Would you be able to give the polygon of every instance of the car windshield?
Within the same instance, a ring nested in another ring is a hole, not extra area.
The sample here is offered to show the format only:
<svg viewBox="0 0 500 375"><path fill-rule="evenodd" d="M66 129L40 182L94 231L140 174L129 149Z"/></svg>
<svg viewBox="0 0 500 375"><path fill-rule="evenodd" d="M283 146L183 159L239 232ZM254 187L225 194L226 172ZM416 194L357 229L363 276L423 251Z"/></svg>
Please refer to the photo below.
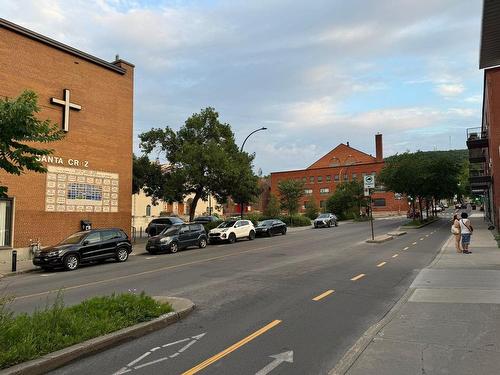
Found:
<svg viewBox="0 0 500 375"><path fill-rule="evenodd" d="M222 223L217 227L222 228L228 228L234 226L234 224L237 222L235 221L226 221Z"/></svg>
<svg viewBox="0 0 500 375"><path fill-rule="evenodd" d="M329 216L329 214L322 214L317 217L319 218L328 218Z"/></svg>
<svg viewBox="0 0 500 375"><path fill-rule="evenodd" d="M77 244L89 233L82 232L78 232L66 238L66 239L59 243L60 245L73 244Z"/></svg>
<svg viewBox="0 0 500 375"><path fill-rule="evenodd" d="M258 222L258 226L269 226L273 224L273 220L263 220L265 221Z"/></svg>
<svg viewBox="0 0 500 375"><path fill-rule="evenodd" d="M183 220L182 220L179 218L175 217L171 217L170 219L173 224L178 224L176 223L180 224L184 223Z"/></svg>
<svg viewBox="0 0 500 375"><path fill-rule="evenodd" d="M163 235L169 236L172 235L177 234L178 230L179 232L180 225L174 225L170 227L165 229L160 233Z"/></svg>

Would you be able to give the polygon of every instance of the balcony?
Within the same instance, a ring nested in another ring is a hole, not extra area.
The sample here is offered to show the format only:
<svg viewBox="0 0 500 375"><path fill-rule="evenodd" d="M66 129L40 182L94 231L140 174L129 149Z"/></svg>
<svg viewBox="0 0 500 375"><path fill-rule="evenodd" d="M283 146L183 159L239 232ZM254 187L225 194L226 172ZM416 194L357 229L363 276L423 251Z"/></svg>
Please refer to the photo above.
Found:
<svg viewBox="0 0 500 375"><path fill-rule="evenodd" d="M472 149L483 148L487 148L488 146L488 135L487 131L482 131L484 130L480 127L477 127L473 128L468 128L467 131L467 147L470 151Z"/></svg>
<svg viewBox="0 0 500 375"><path fill-rule="evenodd" d="M469 150L469 162L472 163L485 163L487 160L487 148L472 148L470 149Z"/></svg>
<svg viewBox="0 0 500 375"><path fill-rule="evenodd" d="M491 183L491 176L488 171L487 173L485 170L470 170L469 175L469 183L470 181L471 190L474 192L480 191L488 189Z"/></svg>

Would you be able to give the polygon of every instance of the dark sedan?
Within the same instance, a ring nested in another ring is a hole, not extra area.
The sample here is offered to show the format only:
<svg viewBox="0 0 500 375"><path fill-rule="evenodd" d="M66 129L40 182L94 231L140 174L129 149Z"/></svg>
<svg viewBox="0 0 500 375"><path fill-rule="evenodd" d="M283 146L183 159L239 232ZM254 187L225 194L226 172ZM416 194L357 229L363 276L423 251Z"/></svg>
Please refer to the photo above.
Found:
<svg viewBox="0 0 500 375"><path fill-rule="evenodd" d="M107 259L114 259L119 262L125 262L132 250L132 245L127 235L123 230L116 228L108 229L96 229L82 232L78 232L70 236L55 246L48 247L36 252L32 263L45 269L63 267L67 270L76 270L81 263L86 263L96 261L103 261Z"/></svg>
<svg viewBox="0 0 500 375"><path fill-rule="evenodd" d="M285 223L280 220L274 219L270 219L259 222L257 226L255 227L256 231L256 235L265 235L270 237L274 235L279 234L285 235L287 231L287 227Z"/></svg>

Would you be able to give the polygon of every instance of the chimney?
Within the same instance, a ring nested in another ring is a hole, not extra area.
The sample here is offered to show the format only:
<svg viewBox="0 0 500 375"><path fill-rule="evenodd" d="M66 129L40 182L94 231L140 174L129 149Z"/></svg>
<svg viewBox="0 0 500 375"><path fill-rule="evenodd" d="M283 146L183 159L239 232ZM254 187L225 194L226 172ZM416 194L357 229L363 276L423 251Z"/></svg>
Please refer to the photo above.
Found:
<svg viewBox="0 0 500 375"><path fill-rule="evenodd" d="M349 141L348 140L346 144L349 148L350 146Z"/></svg>
<svg viewBox="0 0 500 375"><path fill-rule="evenodd" d="M382 162L383 160L383 151L382 138L382 134L378 133L375 136L376 155L376 161L378 162Z"/></svg>

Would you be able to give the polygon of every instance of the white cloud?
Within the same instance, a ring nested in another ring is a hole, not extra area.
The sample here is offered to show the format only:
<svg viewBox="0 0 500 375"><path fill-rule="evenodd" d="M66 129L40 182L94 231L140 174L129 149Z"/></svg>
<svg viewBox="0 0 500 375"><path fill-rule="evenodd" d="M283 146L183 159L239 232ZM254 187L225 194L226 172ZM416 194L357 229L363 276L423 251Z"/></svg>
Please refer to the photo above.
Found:
<svg viewBox="0 0 500 375"><path fill-rule="evenodd" d="M445 84L441 84L436 87L436 92L440 95L446 98L453 97L457 96L463 93L465 89L464 85L459 83L449 83Z"/></svg>

